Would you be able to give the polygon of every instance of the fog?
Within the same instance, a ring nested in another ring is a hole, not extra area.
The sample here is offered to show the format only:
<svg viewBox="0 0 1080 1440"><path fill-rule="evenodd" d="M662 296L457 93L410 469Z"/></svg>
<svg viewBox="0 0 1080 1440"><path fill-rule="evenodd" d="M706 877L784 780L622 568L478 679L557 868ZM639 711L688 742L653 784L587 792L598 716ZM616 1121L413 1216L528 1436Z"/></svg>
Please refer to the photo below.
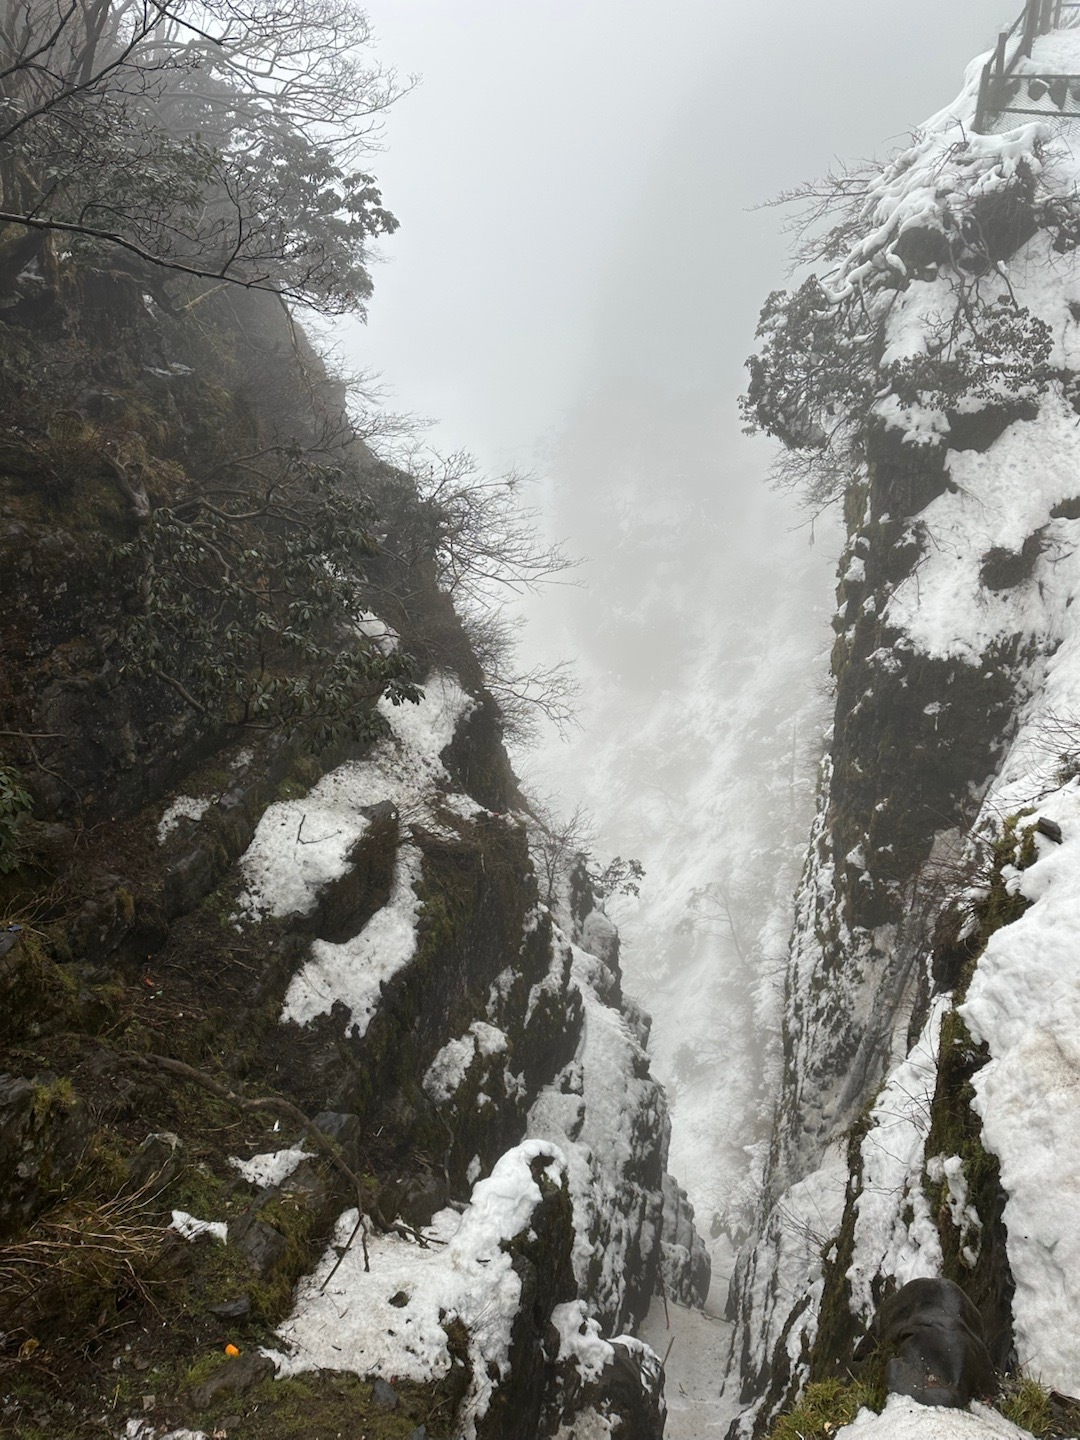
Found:
<svg viewBox="0 0 1080 1440"><path fill-rule="evenodd" d="M827 516L812 529L794 501L767 488L770 446L742 434L736 403L762 300L786 281L783 214L761 203L843 159L885 154L958 92L966 65L1020 9L991 0L851 0L763 5L677 0L661 8L630 0L371 0L381 57L424 80L388 117L385 151L371 162L402 229L384 249L366 328L346 336L351 360L382 372L397 406L437 419L433 440L444 449L470 448L490 467L531 467L548 525L581 557L581 589L561 589L530 605L529 653L577 658L583 682L580 731L567 746L552 742L518 762L534 787L592 810L600 854L638 855L649 872L640 903L620 902L628 986L655 1015L653 1057L674 1104L673 1164L717 1243L717 1260L745 1225L774 1081L777 986L828 709L829 612L836 539Z"/></svg>
<svg viewBox="0 0 1080 1440"><path fill-rule="evenodd" d="M856 158L885 150L955 95L966 64L1020 8L1018 0L834 0L754 6L729 0L670 0L664 7L628 0L375 0L368 6L382 58L423 81L388 117L384 152L371 162L402 229L384 249L366 331L353 341L356 355L382 371L407 407L440 420L445 443L473 448L491 462L540 458L581 398L609 378L633 375L736 395L760 302L784 277L784 243L776 211L749 209L824 169L838 156Z"/></svg>

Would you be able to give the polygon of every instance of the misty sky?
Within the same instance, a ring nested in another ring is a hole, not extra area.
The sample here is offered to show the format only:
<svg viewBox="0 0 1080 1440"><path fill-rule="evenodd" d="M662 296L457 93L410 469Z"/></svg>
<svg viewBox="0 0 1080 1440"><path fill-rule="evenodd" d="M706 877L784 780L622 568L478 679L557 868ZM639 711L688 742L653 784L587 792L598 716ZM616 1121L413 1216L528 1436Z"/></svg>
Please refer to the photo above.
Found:
<svg viewBox="0 0 1080 1440"><path fill-rule="evenodd" d="M385 152L371 161L402 230L386 243L366 330L352 332L353 358L382 372L402 407L440 419L439 443L471 448L492 464L512 458L532 464L558 436L584 395L622 376L713 390L727 405L742 388L743 364L763 297L785 279L779 212L747 209L829 166L835 157L859 158L886 150L958 92L965 65L1022 6L1019 0L781 0L770 5L716 0L369 0L381 60L424 79L388 118ZM739 446L739 422L731 409L729 444Z"/></svg>

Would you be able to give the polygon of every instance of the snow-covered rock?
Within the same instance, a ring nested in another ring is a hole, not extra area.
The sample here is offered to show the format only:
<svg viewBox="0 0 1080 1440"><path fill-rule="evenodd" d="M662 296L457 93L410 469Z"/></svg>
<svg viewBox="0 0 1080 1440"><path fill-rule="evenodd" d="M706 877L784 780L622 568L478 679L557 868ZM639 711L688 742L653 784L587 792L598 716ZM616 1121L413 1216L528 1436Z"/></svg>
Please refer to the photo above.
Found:
<svg viewBox="0 0 1080 1440"><path fill-rule="evenodd" d="M1073 844L1080 827L1080 638L1073 602L1080 592L1080 444L1076 400L1080 382L1080 251L1060 226L1077 223L1080 127L1001 117L988 135L971 133L980 60L959 99L867 183L846 217L848 250L822 284L832 306L856 306L878 349L862 352L870 400L848 418L846 516L849 531L835 622L836 713L797 907L785 992L783 1082L753 1241L741 1257L731 1300L745 1413L735 1428L758 1433L804 1382L846 1365L885 1293L917 1276L947 1275L977 1302L995 1365L1015 1364L1066 1394L1080 1394L1077 1126L1080 909ZM1019 1434L992 1412L940 1416L894 1399L882 1417L863 1416L842 1435ZM1080 75L1080 31L1071 26L1036 39L1028 70ZM808 1185L820 1193L830 1172L832 1204L822 1205L819 1241L795 1257L787 1231Z"/></svg>

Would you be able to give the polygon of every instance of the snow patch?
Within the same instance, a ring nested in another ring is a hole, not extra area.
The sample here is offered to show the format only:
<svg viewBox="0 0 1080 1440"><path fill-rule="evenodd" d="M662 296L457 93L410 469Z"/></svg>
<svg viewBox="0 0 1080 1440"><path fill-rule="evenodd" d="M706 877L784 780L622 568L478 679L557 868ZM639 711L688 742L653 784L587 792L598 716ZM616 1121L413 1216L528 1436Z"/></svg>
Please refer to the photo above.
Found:
<svg viewBox="0 0 1080 1440"><path fill-rule="evenodd" d="M171 1228L190 1241L198 1240L203 1234L208 1234L221 1243L227 1243L227 1222L212 1222L201 1220L181 1210L173 1210L171 1218Z"/></svg>
<svg viewBox="0 0 1080 1440"><path fill-rule="evenodd" d="M899 1287L915 1278L940 1276L942 1261L939 1235L922 1184L925 1141L930 1129L931 1106L937 1079L938 1043L942 1018L949 1005L947 996L936 996L922 1035L907 1057L893 1070L871 1111L870 1127L862 1143L862 1190L856 1202L853 1259L847 1275L851 1288L851 1307L868 1325L877 1307L871 1285L876 1275L894 1276ZM905 1211L912 1213L909 1222L904 1220Z"/></svg>
<svg viewBox="0 0 1080 1440"><path fill-rule="evenodd" d="M605 1367L614 1357L614 1347L601 1337L599 1325L596 1320L587 1316L584 1302L580 1299L556 1306L552 1311L551 1320L559 1335L559 1360L572 1359L579 1371L581 1379L586 1382L597 1379Z"/></svg>
<svg viewBox="0 0 1080 1440"><path fill-rule="evenodd" d="M975 1402L966 1410L925 1406L907 1397L892 1395L880 1416L867 1409L861 1411L854 1422L836 1432L834 1440L1031 1440L1030 1433L1013 1425L991 1407Z"/></svg>
<svg viewBox="0 0 1080 1440"><path fill-rule="evenodd" d="M174 799L164 812L157 827L158 843L164 843L177 827L182 819L200 820L213 802L211 798L201 798L186 796L179 796Z"/></svg>
<svg viewBox="0 0 1080 1440"><path fill-rule="evenodd" d="M371 1269L366 1271L362 1247L355 1243L340 1257L356 1226L357 1211L349 1210L340 1217L333 1242L314 1274L299 1283L293 1315L278 1330L284 1352L271 1352L279 1378L319 1368L425 1382L443 1377L452 1366L445 1325L458 1317L468 1330L473 1382L464 1407L463 1440L475 1436L475 1421L485 1413L496 1385L507 1373L512 1325L520 1302L521 1283L505 1246L529 1227L542 1194L530 1167L540 1160L555 1181L565 1175L566 1161L556 1146L532 1139L509 1151L498 1161L490 1177L475 1185L470 1206L460 1215L450 1209L440 1212L429 1227L433 1237L445 1243L422 1248L395 1235L371 1235L367 1242Z"/></svg>
<svg viewBox="0 0 1080 1440"><path fill-rule="evenodd" d="M435 674L427 681L420 703L395 706L385 699L378 706L392 733L377 744L370 759L346 763L322 778L304 798L275 803L267 809L240 864L246 887L238 903L240 913L257 921L261 917L311 913L321 888L346 873L348 853L369 825L363 809L389 801L399 810L418 808L425 819L436 782L448 779L439 757L452 740L458 725L476 704L452 676Z"/></svg>
<svg viewBox="0 0 1080 1440"><path fill-rule="evenodd" d="M383 984L407 964L415 951L416 927L420 904L415 890L421 875L421 853L414 845L402 844L396 860L390 897L356 936L340 944L319 940L312 943L310 959L291 981L287 990L281 1020L303 1024L331 1010L336 1002L342 1002L350 1012L349 1032L355 1037L363 1037L380 1002Z"/></svg>
<svg viewBox="0 0 1080 1440"><path fill-rule="evenodd" d="M300 1147L259 1154L245 1160L235 1157L229 1157L229 1163L250 1183L261 1188L268 1188L280 1185L307 1159L312 1158L307 1151Z"/></svg>
<svg viewBox="0 0 1080 1440"><path fill-rule="evenodd" d="M423 1088L428 1097L437 1104L444 1103L454 1094L463 1082L470 1067L478 1055L487 1058L507 1050L509 1042L504 1032L484 1021L475 1021L463 1037L449 1041L436 1055L423 1078Z"/></svg>

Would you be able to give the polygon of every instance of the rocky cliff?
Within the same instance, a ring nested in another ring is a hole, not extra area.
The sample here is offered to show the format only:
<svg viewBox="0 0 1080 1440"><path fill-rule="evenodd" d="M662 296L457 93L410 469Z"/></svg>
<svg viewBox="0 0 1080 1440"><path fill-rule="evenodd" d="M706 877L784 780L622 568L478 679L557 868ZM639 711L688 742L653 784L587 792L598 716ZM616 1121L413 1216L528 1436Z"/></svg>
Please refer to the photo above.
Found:
<svg viewBox="0 0 1080 1440"><path fill-rule="evenodd" d="M224 288L203 291L67 256L48 278L34 267L11 280L0 316L0 594L0 977L3 1072L0 1082L0 1391L4 1433L24 1437L305 1436L661 1435L660 1363L629 1335L658 1285L688 1302L705 1296L709 1266L682 1191L665 1173L668 1118L645 1054L649 1020L621 994L617 938L581 866L566 856L558 889L542 904L530 853L531 818L503 749L501 717L439 574L450 519L408 477L376 461L347 420L346 401L276 300Z"/></svg>
<svg viewBox="0 0 1080 1440"><path fill-rule="evenodd" d="M1076 1279L1080 1221L1070 1097L1077 1090L1078 926L1074 892L1080 709L1075 608L1080 490L1077 201L1080 130L1038 74L1080 75L1080 36L1070 26L1039 37L1009 91L1043 117L1000 117L987 135L971 126L983 57L972 66L963 95L887 165L835 177L829 227L809 232L805 254L822 268L794 294L772 296L763 314L747 403L750 418L789 446L788 470L818 503L841 502L849 534L837 589L834 722L797 909L785 991L783 1081L755 1239L742 1253L729 1304L737 1325L734 1361L746 1411L732 1432L762 1434L805 1392L837 1402L784 1422L802 1433L829 1433L882 1393L859 1348L880 1302L911 1278L944 1276L958 1283L978 1308L1006 1406L1025 1380L1044 1386L1037 1433L1075 1433L1076 1418L1052 1399L1080 1393ZM1015 1433L985 1416L970 1433Z"/></svg>

